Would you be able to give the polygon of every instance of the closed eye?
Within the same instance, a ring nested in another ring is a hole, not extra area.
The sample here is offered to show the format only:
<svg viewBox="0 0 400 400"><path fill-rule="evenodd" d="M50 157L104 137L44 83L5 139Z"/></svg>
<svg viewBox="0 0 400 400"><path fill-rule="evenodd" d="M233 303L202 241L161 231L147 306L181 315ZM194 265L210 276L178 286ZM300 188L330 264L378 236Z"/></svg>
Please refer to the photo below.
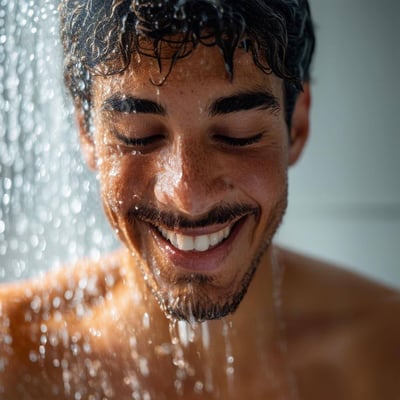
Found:
<svg viewBox="0 0 400 400"><path fill-rule="evenodd" d="M161 134L160 134L148 136L141 138L135 138L126 136L119 133L115 131L112 131L113 135L119 140L125 144L125 145L135 147L143 147L151 145L163 139L165 137Z"/></svg>
<svg viewBox="0 0 400 400"><path fill-rule="evenodd" d="M264 133L260 133L258 134L250 137L240 138L235 138L230 136L222 135L218 134L213 136L213 137L216 141L226 145L233 146L242 147L251 145L260 141L264 135Z"/></svg>

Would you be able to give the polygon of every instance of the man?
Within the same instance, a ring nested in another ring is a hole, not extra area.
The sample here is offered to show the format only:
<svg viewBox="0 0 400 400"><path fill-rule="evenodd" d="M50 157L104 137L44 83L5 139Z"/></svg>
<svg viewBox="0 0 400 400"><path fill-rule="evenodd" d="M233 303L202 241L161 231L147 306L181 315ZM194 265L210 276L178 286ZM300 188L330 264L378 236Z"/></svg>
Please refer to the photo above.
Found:
<svg viewBox="0 0 400 400"><path fill-rule="evenodd" d="M321 399L399 399L400 328L396 318L400 308L398 293L333 266L276 247L271 243L287 205L287 169L299 159L308 136L310 100L309 70L314 46L313 27L307 0L221 0L103 1L65 0L61 5L62 36L65 55L65 79L74 102L83 151L89 166L99 173L103 206L112 226L124 245L122 250L99 260L88 260L48 275L45 280L5 286L0 292L0 398L5 399Z"/></svg>

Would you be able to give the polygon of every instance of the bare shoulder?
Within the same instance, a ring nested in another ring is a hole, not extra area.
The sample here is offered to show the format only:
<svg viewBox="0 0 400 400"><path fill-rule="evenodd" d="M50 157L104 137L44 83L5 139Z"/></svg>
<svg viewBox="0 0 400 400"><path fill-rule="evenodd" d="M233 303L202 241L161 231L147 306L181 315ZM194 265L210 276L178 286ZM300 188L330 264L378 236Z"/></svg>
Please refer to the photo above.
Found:
<svg viewBox="0 0 400 400"><path fill-rule="evenodd" d="M73 339L73 332L79 332L88 319L95 318L107 300L107 294L113 291L122 279L119 266L120 254L115 253L98 260L83 260L71 265L49 272L46 276L27 281L4 284L0 287L0 393L7 393L8 398L14 399L19 397L7 391L16 389L17 385L24 387L23 376L33 380L31 372L35 370L35 365L48 361L43 361L46 352L53 351L55 355L60 348L70 346L66 342ZM36 387L30 382L24 382L31 387ZM49 359L61 359L57 356Z"/></svg>
<svg viewBox="0 0 400 400"><path fill-rule="evenodd" d="M19 281L0 285L0 315L12 317L24 311L28 311L33 315L44 315L50 312L66 312L74 308L76 304L84 302L90 304L100 298L111 288L116 285L121 278L120 266L121 252L116 252L98 259L83 259L73 264L64 266L50 271L44 276L24 281Z"/></svg>
<svg viewBox="0 0 400 400"><path fill-rule="evenodd" d="M393 398L400 393L400 383L398 379L400 375L400 309L400 293L398 289L386 286L338 266L282 249L279 253L281 262L286 268L286 284L282 298L287 299L285 310L287 319L287 332L300 382L304 382L304 387L308 387L307 381L320 382L322 391L318 392L318 383L313 386L318 395L330 399L325 389L329 382L335 382L332 398L359 399ZM307 398L315 398L310 393Z"/></svg>
<svg viewBox="0 0 400 400"><path fill-rule="evenodd" d="M301 294L301 299L296 298L296 304L307 309L320 307L326 312L330 310L334 312L356 311L367 307L373 309L377 307L387 309L392 307L396 308L400 306L400 288L390 287L366 277L342 266L288 250L279 249L279 259L285 271L285 280L287 295L291 298L290 293ZM313 303L316 307L310 307Z"/></svg>

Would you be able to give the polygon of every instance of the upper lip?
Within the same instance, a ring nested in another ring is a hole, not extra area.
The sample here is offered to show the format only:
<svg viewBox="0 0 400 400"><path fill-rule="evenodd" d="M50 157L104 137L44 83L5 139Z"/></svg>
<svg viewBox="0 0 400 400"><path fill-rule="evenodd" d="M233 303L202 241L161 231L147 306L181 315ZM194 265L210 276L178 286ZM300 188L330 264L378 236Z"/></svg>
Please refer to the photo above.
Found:
<svg viewBox="0 0 400 400"><path fill-rule="evenodd" d="M257 218L257 210L249 206L224 207L212 209L209 213L202 216L198 216L196 219L181 215L167 212L151 207L142 206L138 206L129 212L129 220L135 219L147 224L156 229L161 230L161 229L178 234L189 236L194 236L209 235L232 226L244 218L252 214Z"/></svg>
<svg viewBox="0 0 400 400"><path fill-rule="evenodd" d="M186 236L195 236L210 235L232 226L239 220L245 216L235 219L224 224L217 224L209 225L205 227L197 228L184 228L184 229L177 227L172 228L161 225L157 225L159 226L153 225L158 229L162 229Z"/></svg>

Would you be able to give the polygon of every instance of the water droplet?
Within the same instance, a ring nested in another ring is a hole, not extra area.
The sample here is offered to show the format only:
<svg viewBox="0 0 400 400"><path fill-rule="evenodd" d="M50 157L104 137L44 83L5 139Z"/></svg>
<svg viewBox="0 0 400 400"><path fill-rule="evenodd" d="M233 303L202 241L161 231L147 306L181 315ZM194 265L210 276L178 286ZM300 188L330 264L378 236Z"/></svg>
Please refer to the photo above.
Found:
<svg viewBox="0 0 400 400"><path fill-rule="evenodd" d="M82 208L82 204L80 199L78 198L74 198L71 203L71 211L75 214L79 214L81 212Z"/></svg>
<svg viewBox="0 0 400 400"><path fill-rule="evenodd" d="M30 306L33 312L37 313L41 310L42 302L41 298L39 296L35 296L32 300L30 304Z"/></svg>
<svg viewBox="0 0 400 400"><path fill-rule="evenodd" d="M57 296L53 298L52 302L53 308L57 309L57 307L58 309L61 303L61 301L60 297Z"/></svg>
<svg viewBox="0 0 400 400"><path fill-rule="evenodd" d="M12 187L12 181L11 179L6 177L6 178L3 179L3 186L5 190L10 190Z"/></svg>
<svg viewBox="0 0 400 400"><path fill-rule="evenodd" d="M4 344L9 346L10 345L11 345L13 341L12 336L5 334L2 338Z"/></svg>
<svg viewBox="0 0 400 400"><path fill-rule="evenodd" d="M151 397L149 392L145 391L143 391L142 398L143 396L143 400L151 400Z"/></svg>
<svg viewBox="0 0 400 400"><path fill-rule="evenodd" d="M210 344L210 338L209 333L208 322L205 322L201 323L202 341L203 348L207 351L209 350Z"/></svg>
<svg viewBox="0 0 400 400"><path fill-rule="evenodd" d="M10 203L10 195L7 193L6 192L3 196L3 205L6 206Z"/></svg>
<svg viewBox="0 0 400 400"><path fill-rule="evenodd" d="M39 350L40 358L44 358L46 353L46 350L44 345L40 345L39 348Z"/></svg>
<svg viewBox="0 0 400 400"><path fill-rule="evenodd" d="M88 283L88 279L85 275L85 277L80 278L78 285L78 287L82 290L86 289Z"/></svg>
<svg viewBox="0 0 400 400"><path fill-rule="evenodd" d="M29 360L32 362L37 362L39 360L39 356L38 355L35 351L31 350L29 353Z"/></svg>
<svg viewBox="0 0 400 400"><path fill-rule="evenodd" d="M196 381L195 385L194 386L194 391L196 394L200 394L203 393L204 387L204 386L203 382L199 381Z"/></svg>
<svg viewBox="0 0 400 400"><path fill-rule="evenodd" d="M68 301L72 299L73 295L73 291L71 290L66 290L68 291L65 291L64 295L65 301L66 299Z"/></svg>
<svg viewBox="0 0 400 400"><path fill-rule="evenodd" d="M178 331L180 343L184 346L187 347L188 343L189 343L188 332L188 323L185 321L178 321L177 326L178 324Z"/></svg>
<svg viewBox="0 0 400 400"><path fill-rule="evenodd" d="M149 376L149 373L148 362L146 358L141 357L139 360L139 365L140 373L145 377Z"/></svg>
<svg viewBox="0 0 400 400"><path fill-rule="evenodd" d="M143 314L142 324L144 329L149 329L150 325L150 318L148 313L147 312Z"/></svg>

